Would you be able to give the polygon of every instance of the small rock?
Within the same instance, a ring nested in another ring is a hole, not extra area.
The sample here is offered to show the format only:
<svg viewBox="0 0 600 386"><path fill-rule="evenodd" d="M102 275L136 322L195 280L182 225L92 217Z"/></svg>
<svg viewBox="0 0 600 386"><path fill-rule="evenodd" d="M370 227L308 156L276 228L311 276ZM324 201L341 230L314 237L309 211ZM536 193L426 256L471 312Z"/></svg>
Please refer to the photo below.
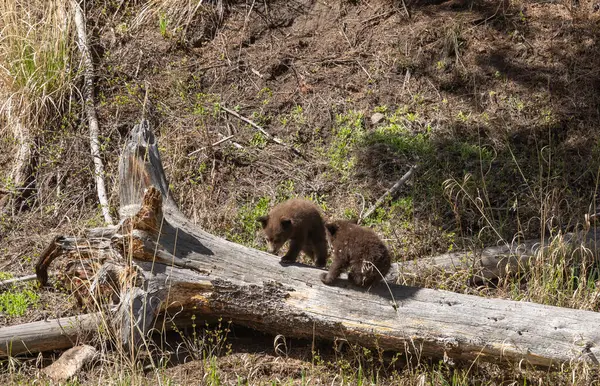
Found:
<svg viewBox="0 0 600 386"><path fill-rule="evenodd" d="M381 113L376 113L371 116L371 123L374 125L376 125L385 119L385 115Z"/></svg>
<svg viewBox="0 0 600 386"><path fill-rule="evenodd" d="M72 348L64 352L58 360L40 371L56 382L64 382L75 375L89 362L93 360L96 355L97 351L94 347L87 345L81 345Z"/></svg>

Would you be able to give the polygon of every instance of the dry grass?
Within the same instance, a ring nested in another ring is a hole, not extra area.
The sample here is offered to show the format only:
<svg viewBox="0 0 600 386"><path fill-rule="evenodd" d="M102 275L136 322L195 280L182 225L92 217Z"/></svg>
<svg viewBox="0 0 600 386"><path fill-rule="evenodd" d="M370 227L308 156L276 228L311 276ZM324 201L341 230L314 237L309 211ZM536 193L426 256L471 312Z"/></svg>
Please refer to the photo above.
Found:
<svg viewBox="0 0 600 386"><path fill-rule="evenodd" d="M223 19L225 0L219 0L215 3L201 0L149 0L141 9L139 13L132 22L132 30L136 31L148 25L157 25L161 34L165 38L173 38L186 42L188 35L188 29L193 28L200 28L206 39L211 39L215 34Z"/></svg>
<svg viewBox="0 0 600 386"><path fill-rule="evenodd" d="M71 56L73 44L72 36L71 13L65 1L31 1L5 0L0 3L0 81L3 105L10 101L14 110L22 112L22 119L29 124L46 124L55 115L62 113L72 94L74 74Z"/></svg>

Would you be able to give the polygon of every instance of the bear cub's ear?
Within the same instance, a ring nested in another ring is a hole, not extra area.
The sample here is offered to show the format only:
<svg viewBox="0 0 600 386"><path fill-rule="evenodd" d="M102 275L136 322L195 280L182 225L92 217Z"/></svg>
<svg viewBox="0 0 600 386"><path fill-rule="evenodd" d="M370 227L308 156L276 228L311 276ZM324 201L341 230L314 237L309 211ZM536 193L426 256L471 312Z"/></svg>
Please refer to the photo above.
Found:
<svg viewBox="0 0 600 386"><path fill-rule="evenodd" d="M257 217L257 221L261 223L263 229L267 226L269 218L269 217L267 214L266 216L262 216L258 218Z"/></svg>
<svg viewBox="0 0 600 386"><path fill-rule="evenodd" d="M283 229L287 229L291 228L292 224L292 220L287 218L282 218L280 222Z"/></svg>
<svg viewBox="0 0 600 386"><path fill-rule="evenodd" d="M325 226L330 235L333 236L335 235L339 227L337 223L327 223Z"/></svg>

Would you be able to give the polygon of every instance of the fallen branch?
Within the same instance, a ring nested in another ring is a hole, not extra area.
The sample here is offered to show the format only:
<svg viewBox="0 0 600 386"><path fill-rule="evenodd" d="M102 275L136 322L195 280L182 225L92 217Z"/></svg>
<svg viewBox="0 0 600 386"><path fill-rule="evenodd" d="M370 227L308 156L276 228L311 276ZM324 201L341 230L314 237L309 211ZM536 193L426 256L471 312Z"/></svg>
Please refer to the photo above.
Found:
<svg viewBox="0 0 600 386"><path fill-rule="evenodd" d="M230 135L221 139L210 145L211 148L220 145L220 144L225 142L228 141L234 137L234 135ZM191 152L188 155L188 157L198 153L206 149L207 148L206 146Z"/></svg>
<svg viewBox="0 0 600 386"><path fill-rule="evenodd" d="M583 252L597 257L600 253L600 228L585 232L569 233L544 240L527 240L520 242L514 242L485 248L481 250L453 252L425 258L394 264L386 279L394 283L401 282L402 276L410 275L416 277L427 277L432 275L440 275L449 276L461 272L467 272L470 276L472 283L480 284L521 272L525 272L536 262L537 258L556 242L562 243L574 249L579 249Z"/></svg>
<svg viewBox="0 0 600 386"><path fill-rule="evenodd" d="M239 149L243 149L244 147L238 143L234 141L231 141L232 144L235 148ZM219 137L224 138L228 137L220 133L217 133ZM230 133L230 135L234 135L232 134Z"/></svg>
<svg viewBox="0 0 600 386"><path fill-rule="evenodd" d="M37 277L34 273L33 275L29 275L21 277L14 278L2 280L0 280L0 287L7 287L12 285L21 283L35 280Z"/></svg>
<svg viewBox="0 0 600 386"><path fill-rule="evenodd" d="M256 129L260 132L270 141L285 147L289 149L297 155L305 159L304 155L292 146L288 145L279 139L273 136L261 127L251 120L241 115L235 111L227 108L221 105L220 108L224 111L233 116L250 125Z"/></svg>
<svg viewBox="0 0 600 386"><path fill-rule="evenodd" d="M77 0L72 0L72 4L75 11L75 21L78 38L77 44L81 53L84 67L84 90L85 108L89 126L90 142L90 147L92 156L94 163L94 171L98 197L101 207L104 219L107 224L114 224L110 214L104 179L104 168L100 154L98 137L99 133L99 126L95 108L94 85L93 86L94 70L85 30L85 19L81 8Z"/></svg>
<svg viewBox="0 0 600 386"><path fill-rule="evenodd" d="M373 204L361 218L360 220L364 220L370 216L380 205L382 205L385 200L395 197L396 193L405 182L409 179L412 174L419 166L415 165L408 170L403 177L399 180L387 191Z"/></svg>

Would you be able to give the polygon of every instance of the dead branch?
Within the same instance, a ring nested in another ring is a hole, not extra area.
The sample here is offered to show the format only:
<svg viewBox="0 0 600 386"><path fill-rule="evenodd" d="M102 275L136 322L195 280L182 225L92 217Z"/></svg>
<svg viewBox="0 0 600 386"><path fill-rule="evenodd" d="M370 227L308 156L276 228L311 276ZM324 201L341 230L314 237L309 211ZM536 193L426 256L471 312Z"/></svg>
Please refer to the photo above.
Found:
<svg viewBox="0 0 600 386"><path fill-rule="evenodd" d="M426 277L433 275L451 276L459 272L466 272L470 277L471 284L483 284L497 279L527 271L555 242L566 245L574 250L578 249L583 253L598 256L600 252L600 228L591 230L565 234L543 240L535 239L536 240L515 241L496 246L487 247L480 250L452 252L430 257L394 264L386 279L392 283L402 282L403 276Z"/></svg>
<svg viewBox="0 0 600 386"><path fill-rule="evenodd" d="M251 120L241 115L235 111L227 108L221 105L220 108L224 111L233 116L250 125L256 129L264 135L268 140L272 142L280 145L287 148L293 152L297 155L305 159L304 155L292 146L286 144L279 139L273 136L260 126Z"/></svg>
<svg viewBox="0 0 600 386"><path fill-rule="evenodd" d="M367 218L387 199L394 198L397 192L402 185L409 179L412 174L419 166L415 165L408 170L403 177L399 180L387 191L371 206L360 220L363 220Z"/></svg>
<svg viewBox="0 0 600 386"><path fill-rule="evenodd" d="M50 350L55 350L62 349L74 346L79 340L85 340L86 336L96 333L102 322L100 313L96 313L58 319L41 321L0 328L0 356L4 357L35 353Z"/></svg>
<svg viewBox="0 0 600 386"><path fill-rule="evenodd" d="M101 206L104 219L107 224L113 224L106 192L104 178L104 169L102 160L100 154L98 137L99 133L99 126L95 106L94 86L93 82L94 76L94 68L87 40L85 26L86 26L85 19L83 12L77 0L72 0L72 4L75 12L75 21L78 38L77 43L82 56L84 71L84 88L83 92L85 101L85 109L88 120L90 139L90 147L92 156L94 163L94 171L98 197Z"/></svg>
<svg viewBox="0 0 600 386"><path fill-rule="evenodd" d="M220 144L225 142L228 141L234 137L234 135L230 135L219 140L210 145L211 148L220 145ZM189 153L188 156L188 157L198 153L206 149L208 147L203 147L201 148L196 150Z"/></svg>
<svg viewBox="0 0 600 386"><path fill-rule="evenodd" d="M34 280L38 277L34 274L35 275L30 275L14 278L2 280L0 280L0 287L8 287L13 285L30 281Z"/></svg>

